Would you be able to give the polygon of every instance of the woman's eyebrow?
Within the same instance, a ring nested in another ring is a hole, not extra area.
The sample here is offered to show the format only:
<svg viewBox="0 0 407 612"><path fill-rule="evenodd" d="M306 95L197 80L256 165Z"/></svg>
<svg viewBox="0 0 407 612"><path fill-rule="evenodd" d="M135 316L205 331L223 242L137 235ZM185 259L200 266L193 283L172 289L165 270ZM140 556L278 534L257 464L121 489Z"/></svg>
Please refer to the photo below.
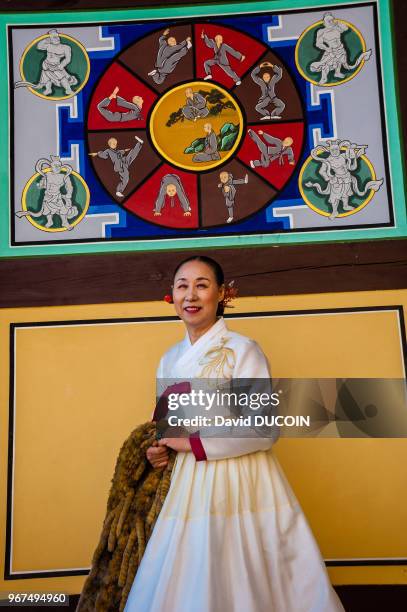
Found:
<svg viewBox="0 0 407 612"><path fill-rule="evenodd" d="M206 277L198 277L194 280L198 281L201 280L205 280L209 282L210 282L210 279ZM178 279L177 278L176 282L185 281L189 280L188 279L184 277L182 277Z"/></svg>

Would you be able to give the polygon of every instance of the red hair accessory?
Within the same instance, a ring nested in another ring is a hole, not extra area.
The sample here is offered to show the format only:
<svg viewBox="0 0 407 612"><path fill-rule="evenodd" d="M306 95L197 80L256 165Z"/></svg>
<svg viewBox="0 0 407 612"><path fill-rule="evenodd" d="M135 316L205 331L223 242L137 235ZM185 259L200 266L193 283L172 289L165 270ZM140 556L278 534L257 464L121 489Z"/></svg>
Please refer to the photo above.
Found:
<svg viewBox="0 0 407 612"><path fill-rule="evenodd" d="M165 301L170 304L173 304L173 300L172 295L168 294L167 293L164 297L164 301Z"/></svg>
<svg viewBox="0 0 407 612"><path fill-rule="evenodd" d="M238 293L238 289L234 287L234 280L231 280L225 288L224 299L223 297L222 303L224 307L232 307L234 306L229 306L229 302L236 298Z"/></svg>

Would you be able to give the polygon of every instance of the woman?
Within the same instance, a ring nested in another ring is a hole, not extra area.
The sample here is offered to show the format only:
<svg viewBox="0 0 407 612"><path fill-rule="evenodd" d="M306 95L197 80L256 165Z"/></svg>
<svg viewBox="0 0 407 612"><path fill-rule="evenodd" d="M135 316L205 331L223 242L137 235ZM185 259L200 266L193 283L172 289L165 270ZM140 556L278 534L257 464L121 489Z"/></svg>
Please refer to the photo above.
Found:
<svg viewBox="0 0 407 612"><path fill-rule="evenodd" d="M168 460L168 447L178 452L172 474L171 485L138 570L124 612L262 612L266 610L277 612L343 612L343 607L330 583L324 562L306 519L271 449L273 438L201 438L192 434L188 437L164 438L147 450L147 457L156 469L164 468ZM172 295L176 313L183 320L187 332L185 338L167 351L159 363L157 380L205 377L270 378L267 359L256 342L239 334L229 331L222 316L225 291L223 272L215 261L202 255L184 260L175 271Z"/></svg>

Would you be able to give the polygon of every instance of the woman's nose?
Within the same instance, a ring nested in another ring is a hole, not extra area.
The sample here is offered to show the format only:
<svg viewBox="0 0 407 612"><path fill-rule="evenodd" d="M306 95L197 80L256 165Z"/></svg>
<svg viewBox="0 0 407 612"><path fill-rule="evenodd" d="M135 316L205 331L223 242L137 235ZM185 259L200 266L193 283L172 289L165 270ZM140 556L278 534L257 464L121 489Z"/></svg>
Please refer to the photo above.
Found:
<svg viewBox="0 0 407 612"><path fill-rule="evenodd" d="M197 296L195 287L194 286L190 286L187 291L185 297L185 299L190 300L195 300Z"/></svg>

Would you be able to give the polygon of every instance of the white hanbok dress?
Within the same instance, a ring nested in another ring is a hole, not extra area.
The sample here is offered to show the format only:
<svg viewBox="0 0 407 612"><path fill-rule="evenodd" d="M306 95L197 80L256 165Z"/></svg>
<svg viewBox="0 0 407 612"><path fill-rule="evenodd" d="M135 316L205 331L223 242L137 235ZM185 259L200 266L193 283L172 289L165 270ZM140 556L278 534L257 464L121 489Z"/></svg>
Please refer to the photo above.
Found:
<svg viewBox="0 0 407 612"><path fill-rule="evenodd" d="M125 612L342 612L344 608L331 584L324 561L306 518L271 448L274 442L272 438L212 438L195 438L192 452L178 452L173 469L170 488L150 538L127 600ZM270 378L267 360L257 342L227 329L224 319L220 319L192 345L187 334L184 340L173 346L161 359L157 374L158 379L200 377L203 367L207 376L212 362L230 369L234 378Z"/></svg>

